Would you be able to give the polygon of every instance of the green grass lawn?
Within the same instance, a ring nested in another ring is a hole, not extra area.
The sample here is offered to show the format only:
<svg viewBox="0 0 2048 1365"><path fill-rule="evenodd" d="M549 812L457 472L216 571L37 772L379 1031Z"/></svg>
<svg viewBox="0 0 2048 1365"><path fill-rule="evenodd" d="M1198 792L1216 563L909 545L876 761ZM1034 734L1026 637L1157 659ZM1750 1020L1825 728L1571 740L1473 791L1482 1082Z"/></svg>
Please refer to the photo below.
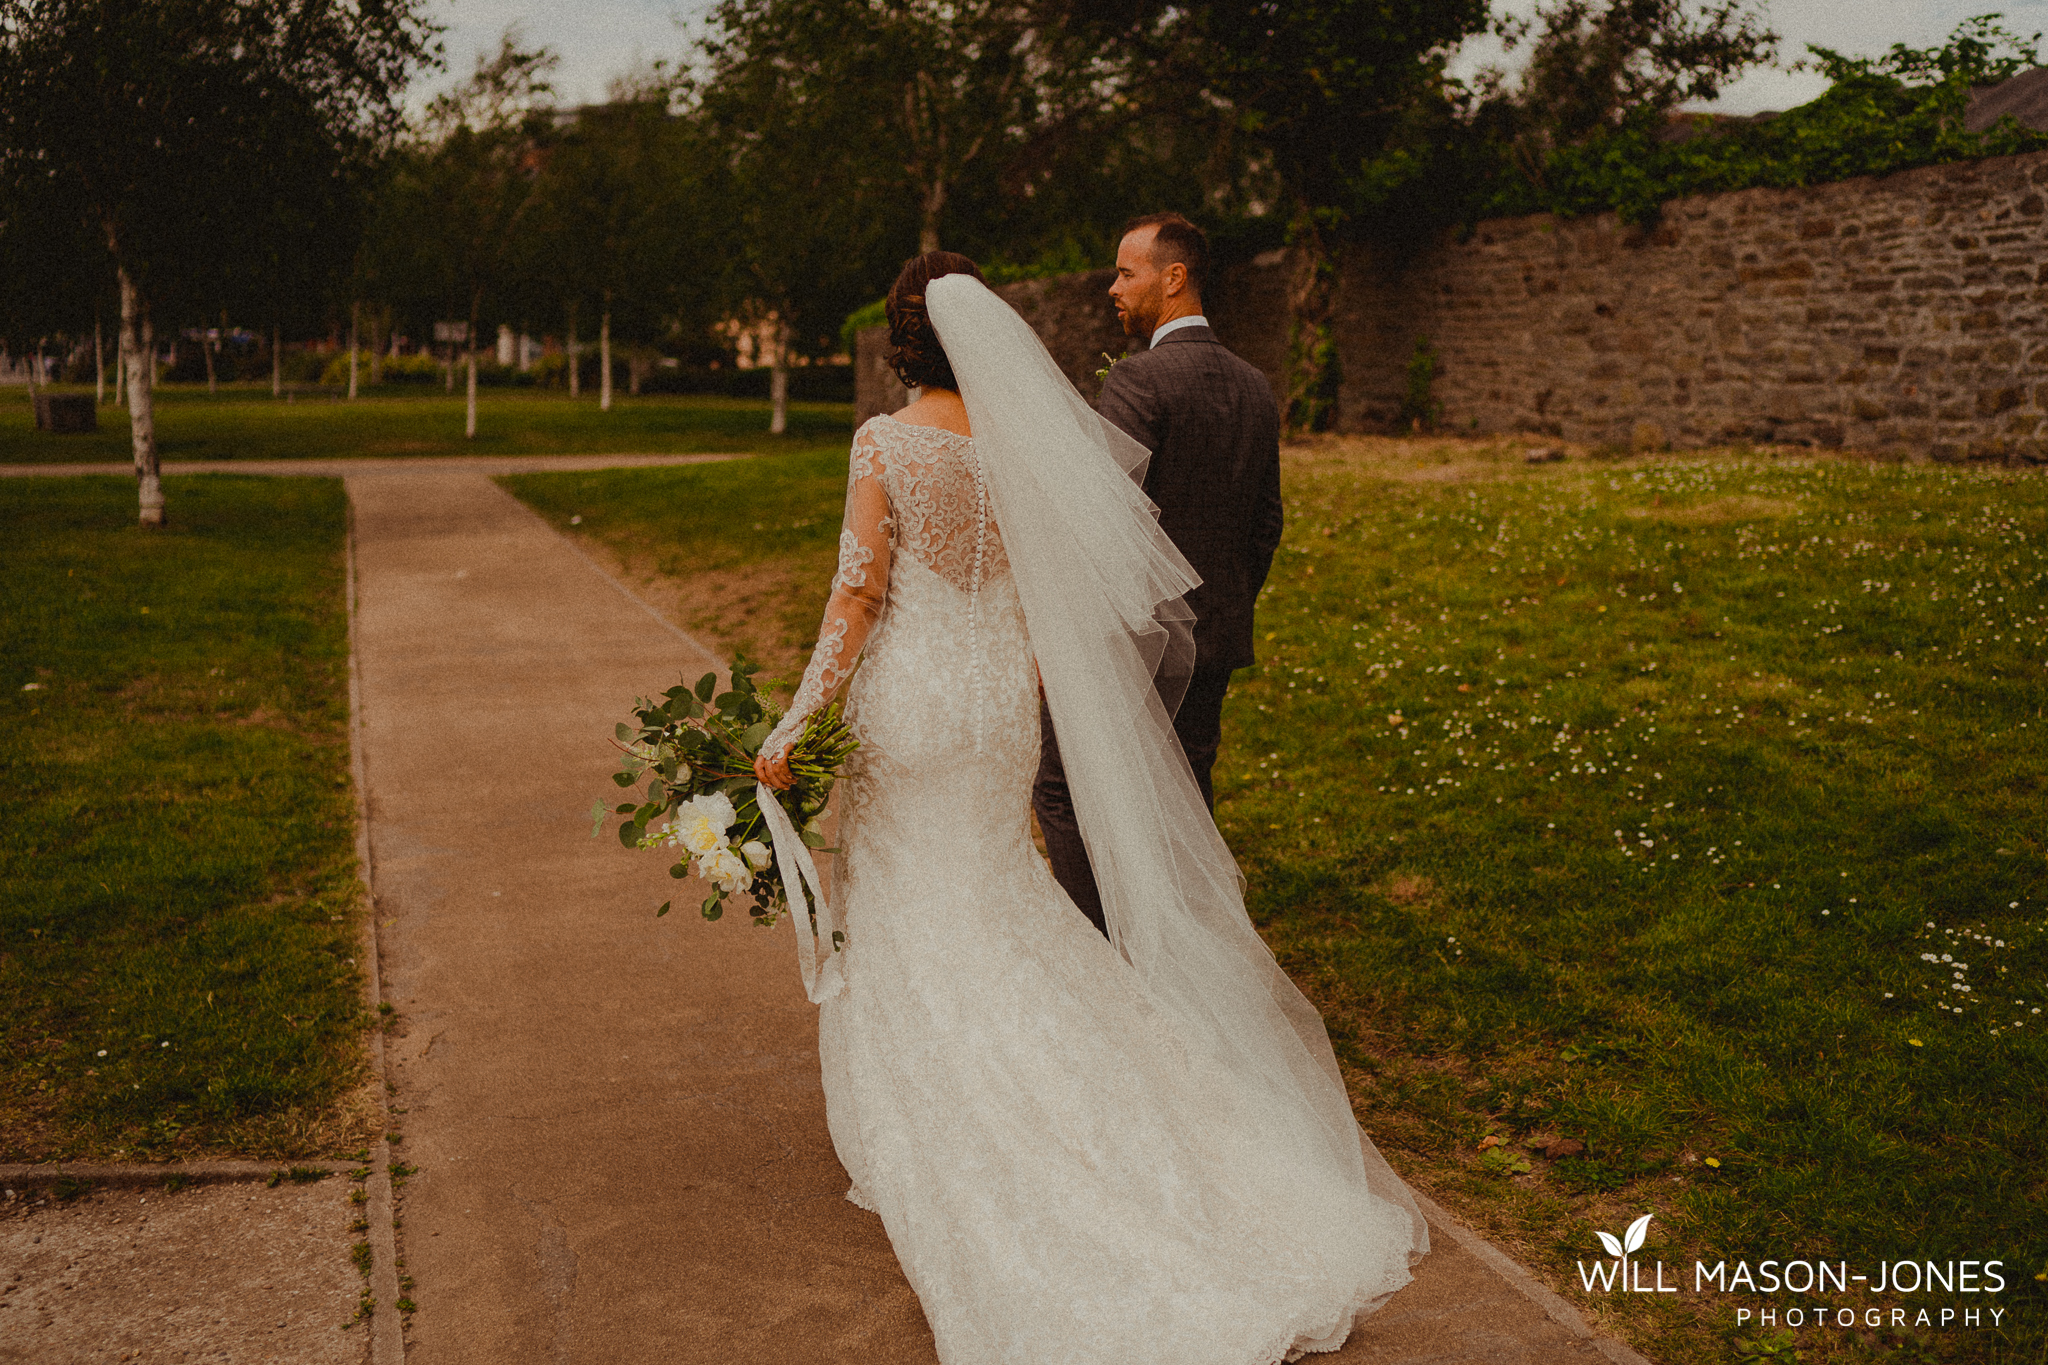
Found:
<svg viewBox="0 0 2048 1365"><path fill-rule="evenodd" d="M404 390L347 402L324 396L281 402L264 387L234 387L210 397L200 385L160 388L155 406L160 454L164 460L258 460L376 456L515 455L598 453L779 453L847 443L852 435L850 404L791 403L788 435L768 436L769 406L763 401L702 396L617 397L611 413L601 412L594 396L577 399L525 390L484 390L480 396L478 437L464 439L464 397ZM14 401L0 400L0 465L133 460L125 409L103 405L95 433L60 435L35 430L25 392Z"/></svg>
<svg viewBox="0 0 2048 1365"><path fill-rule="evenodd" d="M2048 1360L2048 1012L2048 559L2048 478L2038 471L1902 466L1733 452L1528 467L1512 445L1347 439L1287 453L1288 535L1260 609L1263 661L1232 690L1217 784L1219 821L1249 875L1251 910L1278 955L1326 1013L1366 1125L1393 1161L1659 1360L1791 1359ZM780 585L725 621L726 638L803 638L816 631L843 497L843 453L765 466L515 476L508 485L555 521L736 602L736 583ZM1691 1261L1790 1260L2003 1259L2003 1294L1934 1297L1932 1325L1813 1329L1813 1296L1585 1295L1575 1266L1643 1213L1655 1214L1644 1249L1690 1287ZM1734 1319L1739 1307L1801 1307L1809 1323L1791 1335ZM1939 1326L1942 1303L2006 1309L2001 1327Z"/></svg>
<svg viewBox="0 0 2048 1365"><path fill-rule="evenodd" d="M0 987L0 1161L239 1152L266 1157L331 1156L363 1140L344 1102L365 1077L353 796L349 778L343 493L339 481L201 476L167 480L174 518L168 530L146 534L135 527L131 478L0 479Z"/></svg>
<svg viewBox="0 0 2048 1365"><path fill-rule="evenodd" d="M1369 1126L1396 1161L1514 1240L1562 1285L1599 1255L1594 1234L1655 1213L1644 1257L1672 1262L1809 1257L2005 1260L2004 1331L1799 1332L1809 1360L1879 1354L1909 1341L1935 1358L2040 1359L2048 1246L2048 599L2048 480L2041 473L1723 455L1523 468L1511 450L1347 441L1290 460L1288 533L1259 612L1265 657L1233 693L1218 783L1220 820L1250 879L1252 912L1287 967L1325 1008ZM1630 1331L1659 1360L1721 1360L1734 1308L1768 1298L1627 1300ZM1584 1144L1578 1156L1545 1158L1555 1138Z"/></svg>

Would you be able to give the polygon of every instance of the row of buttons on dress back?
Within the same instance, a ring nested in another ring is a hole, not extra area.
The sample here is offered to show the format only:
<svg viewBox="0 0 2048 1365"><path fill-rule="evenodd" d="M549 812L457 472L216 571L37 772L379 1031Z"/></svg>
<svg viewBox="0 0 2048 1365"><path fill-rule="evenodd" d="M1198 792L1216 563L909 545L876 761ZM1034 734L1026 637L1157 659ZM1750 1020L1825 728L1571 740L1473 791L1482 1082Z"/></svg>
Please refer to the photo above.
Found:
<svg viewBox="0 0 2048 1365"><path fill-rule="evenodd" d="M976 539L973 569L970 581L970 683L973 696L975 751L977 756L984 754L984 710L983 683L978 634L978 598L984 572L988 500L978 453L970 446L967 451L968 464L974 476L976 505Z"/></svg>

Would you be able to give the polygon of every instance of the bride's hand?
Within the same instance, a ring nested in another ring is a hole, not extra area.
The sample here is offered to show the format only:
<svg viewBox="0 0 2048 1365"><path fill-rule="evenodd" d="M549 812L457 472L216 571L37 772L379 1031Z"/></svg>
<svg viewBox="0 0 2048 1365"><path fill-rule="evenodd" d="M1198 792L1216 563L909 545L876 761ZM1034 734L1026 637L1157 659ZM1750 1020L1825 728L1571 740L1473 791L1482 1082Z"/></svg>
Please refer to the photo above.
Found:
<svg viewBox="0 0 2048 1365"><path fill-rule="evenodd" d="M785 748L782 752L772 757L766 753L757 756L754 769L757 780L777 791L786 790L792 785L794 780L788 766L788 756L789 750Z"/></svg>

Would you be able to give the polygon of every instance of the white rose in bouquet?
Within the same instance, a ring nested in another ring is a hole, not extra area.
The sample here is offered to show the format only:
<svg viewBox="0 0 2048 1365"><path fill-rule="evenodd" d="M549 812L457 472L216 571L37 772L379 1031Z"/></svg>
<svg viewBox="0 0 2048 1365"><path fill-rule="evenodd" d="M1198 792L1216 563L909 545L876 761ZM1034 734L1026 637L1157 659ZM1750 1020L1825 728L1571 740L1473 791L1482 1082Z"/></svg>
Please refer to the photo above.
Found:
<svg viewBox="0 0 2048 1365"><path fill-rule="evenodd" d="M753 874L739 853L729 847L722 847L700 859L699 866L700 875L728 894L737 894L748 889L753 879Z"/></svg>
<svg viewBox="0 0 2048 1365"><path fill-rule="evenodd" d="M730 800L723 792L697 794L678 807L672 822L676 840L693 854L702 858L726 847L726 832L734 822L735 812Z"/></svg>
<svg viewBox="0 0 2048 1365"><path fill-rule="evenodd" d="M770 849L759 841L751 840L741 845L740 851L749 867L757 872L766 870L772 862L772 854Z"/></svg>

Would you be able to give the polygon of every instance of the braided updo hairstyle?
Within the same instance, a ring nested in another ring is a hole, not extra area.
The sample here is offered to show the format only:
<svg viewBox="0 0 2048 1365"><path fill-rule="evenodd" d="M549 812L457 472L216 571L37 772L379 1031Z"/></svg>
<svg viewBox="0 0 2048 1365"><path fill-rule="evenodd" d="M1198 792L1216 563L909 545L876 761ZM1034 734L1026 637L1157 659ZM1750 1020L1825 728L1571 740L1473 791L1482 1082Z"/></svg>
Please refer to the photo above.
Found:
<svg viewBox="0 0 2048 1365"><path fill-rule="evenodd" d="M925 293L930 281L951 274L966 274L987 283L973 260L954 252L932 251L906 261L887 297L885 307L892 353L887 362L907 388L958 390L958 383L926 310Z"/></svg>

